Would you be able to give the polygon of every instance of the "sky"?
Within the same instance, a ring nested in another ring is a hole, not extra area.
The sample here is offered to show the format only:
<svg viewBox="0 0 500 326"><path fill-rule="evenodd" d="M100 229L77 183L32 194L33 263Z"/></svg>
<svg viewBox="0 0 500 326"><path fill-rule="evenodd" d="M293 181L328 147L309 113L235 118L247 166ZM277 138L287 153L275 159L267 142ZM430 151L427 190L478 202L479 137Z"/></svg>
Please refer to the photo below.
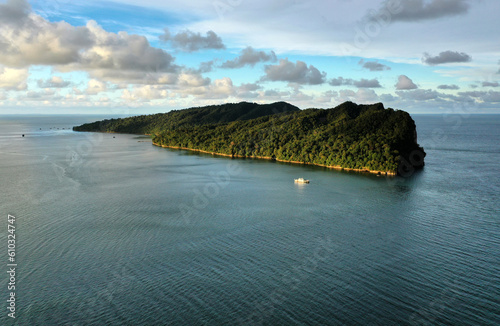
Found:
<svg viewBox="0 0 500 326"><path fill-rule="evenodd" d="M497 19L500 8L499 0L189 0L70 1L66 0L0 0L0 114L147 114L191 107L242 101L262 103L285 101L302 108L330 108L347 101L363 104L382 102L385 106L413 113L449 114L500 113L500 24Z"/></svg>

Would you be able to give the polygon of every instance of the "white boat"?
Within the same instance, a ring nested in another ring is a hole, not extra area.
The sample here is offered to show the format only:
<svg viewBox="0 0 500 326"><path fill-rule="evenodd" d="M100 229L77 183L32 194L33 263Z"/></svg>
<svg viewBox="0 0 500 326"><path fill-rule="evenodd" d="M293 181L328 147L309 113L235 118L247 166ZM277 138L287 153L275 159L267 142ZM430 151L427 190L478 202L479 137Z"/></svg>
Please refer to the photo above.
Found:
<svg viewBox="0 0 500 326"><path fill-rule="evenodd" d="M295 183L308 183L311 181L307 180L303 179L305 178L297 178L299 179L295 179Z"/></svg>

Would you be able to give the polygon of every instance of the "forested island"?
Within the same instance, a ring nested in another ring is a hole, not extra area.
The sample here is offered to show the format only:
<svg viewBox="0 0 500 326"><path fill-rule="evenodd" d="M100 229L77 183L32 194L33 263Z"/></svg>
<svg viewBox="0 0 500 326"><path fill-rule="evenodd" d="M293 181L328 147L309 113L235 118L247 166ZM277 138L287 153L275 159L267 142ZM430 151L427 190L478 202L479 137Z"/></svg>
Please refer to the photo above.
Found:
<svg viewBox="0 0 500 326"><path fill-rule="evenodd" d="M113 132L151 135L154 145L166 147L192 150L233 157L269 159L279 161L324 166L332 168L370 172L391 175L405 175L424 166L425 151L417 143L415 123L408 113L400 110L385 109L382 103L361 106L348 101L332 109L308 109L302 110L285 102L262 105L254 103L242 102L234 104L227 104L171 111L167 113L148 115L119 119L105 120L74 127L74 131Z"/></svg>

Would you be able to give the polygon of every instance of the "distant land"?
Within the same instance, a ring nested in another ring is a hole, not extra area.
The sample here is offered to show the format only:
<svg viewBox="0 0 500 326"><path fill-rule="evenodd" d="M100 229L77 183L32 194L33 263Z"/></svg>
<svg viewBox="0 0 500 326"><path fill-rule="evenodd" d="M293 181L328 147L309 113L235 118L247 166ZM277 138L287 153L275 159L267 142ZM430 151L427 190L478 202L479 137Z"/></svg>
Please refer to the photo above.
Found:
<svg viewBox="0 0 500 326"><path fill-rule="evenodd" d="M151 135L154 145L165 147L183 149L233 157L269 159L278 161L323 166L331 168L389 175L407 175L424 166L425 151L418 145L415 122L408 113L401 110L385 109L382 103L363 105L347 102L331 109L308 109L302 110L286 102L261 105L256 103L241 102L171 111L167 113L106 120L89 123L72 128L76 131L129 133Z"/></svg>

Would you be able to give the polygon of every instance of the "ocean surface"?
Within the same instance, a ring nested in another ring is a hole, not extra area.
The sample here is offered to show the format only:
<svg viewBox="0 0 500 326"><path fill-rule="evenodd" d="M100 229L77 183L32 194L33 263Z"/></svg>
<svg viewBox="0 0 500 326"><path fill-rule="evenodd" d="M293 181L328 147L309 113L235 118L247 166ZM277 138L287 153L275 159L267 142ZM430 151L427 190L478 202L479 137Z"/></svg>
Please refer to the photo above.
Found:
<svg viewBox="0 0 500 326"><path fill-rule="evenodd" d="M0 117L0 216L0 263L2 267L0 325L500 325L500 115L415 115L419 141L427 153L425 169L408 177L391 178L306 166L247 159L235 159L155 147L147 137L134 135L71 132L72 126L104 118L86 116ZM16 320L8 317L9 282L7 252L8 214L15 216L16 252ZM311 180L311 184L295 185L292 179L302 177Z"/></svg>

